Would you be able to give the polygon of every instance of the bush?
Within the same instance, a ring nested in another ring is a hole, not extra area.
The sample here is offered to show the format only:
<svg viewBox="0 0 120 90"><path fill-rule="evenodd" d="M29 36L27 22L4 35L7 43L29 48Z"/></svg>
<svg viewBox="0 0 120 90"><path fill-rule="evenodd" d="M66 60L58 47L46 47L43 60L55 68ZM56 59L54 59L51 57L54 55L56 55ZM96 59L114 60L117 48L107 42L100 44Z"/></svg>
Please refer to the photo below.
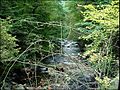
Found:
<svg viewBox="0 0 120 90"><path fill-rule="evenodd" d="M1 37L0 42L0 46L1 48L0 49L1 61L7 60L11 60L12 59L16 56L17 56L19 50L15 47L17 47L16 41L18 40L10 34L7 32L11 30L9 29L13 26L10 24L10 21L4 20L0 20L1 26L1 31L0 29L1 33L1 35L0 39Z"/></svg>

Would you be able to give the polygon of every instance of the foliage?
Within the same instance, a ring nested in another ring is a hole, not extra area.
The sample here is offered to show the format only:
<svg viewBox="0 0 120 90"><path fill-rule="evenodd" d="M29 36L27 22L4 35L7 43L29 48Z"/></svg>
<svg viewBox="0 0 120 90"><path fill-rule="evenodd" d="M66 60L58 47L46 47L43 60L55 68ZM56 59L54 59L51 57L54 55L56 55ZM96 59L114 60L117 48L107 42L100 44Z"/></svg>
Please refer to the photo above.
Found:
<svg viewBox="0 0 120 90"><path fill-rule="evenodd" d="M76 27L78 32L82 33L79 37L78 36L79 40L84 42L85 44L85 52L81 56L86 59L91 63L91 65L94 69L98 75L99 79L107 77L106 76L111 79L115 77L117 77L116 76L118 72L118 64L117 64L119 57L118 52L119 54L119 44L118 46L119 38L118 32L119 34L119 1L117 0L113 0L111 3L107 4L103 4L93 5L95 4L82 5L80 6L79 4L79 8L83 8L81 12L83 14L84 18L82 22L76 23ZM104 83L101 87L106 88L110 85L108 85ZM102 83L104 82L108 82L105 80L103 80ZM99 82L101 81L99 80L98 80Z"/></svg>
<svg viewBox="0 0 120 90"><path fill-rule="evenodd" d="M119 1L117 0L73 0L69 1L69 0L65 1L53 0L1 0L0 12L1 34L0 46L1 48L0 52L1 56L1 61L10 60L14 58L15 57L19 57L19 62L22 62L18 65L14 65L15 68L19 67L20 69L23 62L24 63L28 62L28 64L33 64L33 63L37 64L39 63L41 59L54 53L55 52L59 52L60 47L56 45L55 40L57 40L61 38L66 38L71 40L71 39L80 41L80 45L82 49L84 46L84 48L83 52L81 54L82 58L87 60L92 68L96 73L96 79L102 89L107 89L112 85L111 81L118 81L116 79L118 72L118 62L117 64L119 57L119 39L118 41L119 35ZM6 79L7 75L6 72L9 73L6 68L5 74L6 74ZM59 77L60 73L56 75L55 76L55 77ZM73 77L76 73L77 72L73 71L71 72L74 73ZM12 68L11 65L9 63L8 67ZM81 68L81 66L79 67L80 62L77 67ZM24 67L27 65L23 65ZM70 77L71 78L72 73ZM19 53L20 55L17 54Z"/></svg>
<svg viewBox="0 0 120 90"><path fill-rule="evenodd" d="M1 26L1 31L0 29L1 33L0 45L0 49L1 61L5 60L9 60L14 58L17 54L19 50L17 48L16 50L17 44L16 43L17 39L10 34L9 35L8 30L9 32L12 26L10 21L4 20L0 20Z"/></svg>
<svg viewBox="0 0 120 90"><path fill-rule="evenodd" d="M105 77L102 79L101 79L98 77L96 77L96 80L103 86L101 87L105 87L100 89L107 89L110 85L110 78L106 77Z"/></svg>
<svg viewBox="0 0 120 90"><path fill-rule="evenodd" d="M61 27L57 25L59 25L63 18L63 14L64 14L60 5L59 1L53 1L35 0L28 1L20 0L21 1L16 0L12 1L8 0L2 0L1 3L2 3L1 7L2 9L0 15L1 13L1 19L3 16L5 17L9 16L11 19L12 26L11 31L8 32L10 33L18 39L17 43L21 49L20 48L20 52L22 52L33 42L38 41L36 40L41 40L41 42L34 44L31 48L26 54L27 55L23 56L28 58L28 57L32 59L32 54L37 55L37 58L39 58L41 57L40 52L41 54L41 50L43 50L42 53L44 54L48 54L46 53L50 52L49 46L49 42L53 42L51 41L56 38L60 38L61 28ZM8 7L10 8L7 8ZM30 54L27 54L28 53Z"/></svg>

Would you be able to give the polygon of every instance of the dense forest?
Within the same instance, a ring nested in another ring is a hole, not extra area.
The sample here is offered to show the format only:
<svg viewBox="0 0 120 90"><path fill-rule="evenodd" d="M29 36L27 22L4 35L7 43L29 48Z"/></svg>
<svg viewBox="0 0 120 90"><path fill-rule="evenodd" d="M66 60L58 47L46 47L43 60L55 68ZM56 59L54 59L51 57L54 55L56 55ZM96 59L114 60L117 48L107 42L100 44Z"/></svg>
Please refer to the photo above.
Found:
<svg viewBox="0 0 120 90"><path fill-rule="evenodd" d="M119 45L119 0L1 0L0 11L0 84L1 90L118 90L119 80Z"/></svg>

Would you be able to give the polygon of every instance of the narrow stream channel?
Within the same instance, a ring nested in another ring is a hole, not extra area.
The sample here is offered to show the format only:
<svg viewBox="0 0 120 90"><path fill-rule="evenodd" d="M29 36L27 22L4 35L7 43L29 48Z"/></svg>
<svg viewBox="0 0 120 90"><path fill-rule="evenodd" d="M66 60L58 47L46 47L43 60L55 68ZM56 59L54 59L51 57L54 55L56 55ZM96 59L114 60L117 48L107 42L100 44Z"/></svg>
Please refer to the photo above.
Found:
<svg viewBox="0 0 120 90"><path fill-rule="evenodd" d="M55 70L59 71L58 72L58 74L60 74L59 72L62 72L68 75L67 77L68 77L71 79L67 81L67 87L64 85L63 85L64 87L57 87L56 84L52 86L53 90L59 90L59 88L61 88L63 90L90 90L87 88L95 88L97 87L95 81L94 76L89 74L92 72L86 70L84 67L87 67L83 64L80 65L79 59L80 49L78 42L70 40L63 40L58 42L59 43L57 44L62 46L61 51L62 49L62 53L52 55L43 59L41 62L46 65L55 65ZM31 84L32 83L36 81L42 80L40 79L44 77L47 78L51 77L51 75L49 71L49 66L48 68L44 67L37 66L36 68L31 66L32 67L28 67L21 69L17 69L12 72L12 76L11 78L12 82L18 83L18 85L15 89L22 87L20 88L24 88L24 84L27 83ZM59 79L65 78L64 76L60 77L57 81L59 82L60 81ZM56 78L56 74L54 77L52 76L54 79ZM11 85L13 89L14 86L15 85ZM56 71L52 73L53 74L55 74ZM40 76L39 77L39 78L36 77ZM19 85L23 85L21 86L19 86ZM79 68L78 66L79 63ZM61 67L60 65L61 63ZM56 83L55 81L54 83ZM27 90L29 90L28 88ZM95 84L92 84L93 83Z"/></svg>

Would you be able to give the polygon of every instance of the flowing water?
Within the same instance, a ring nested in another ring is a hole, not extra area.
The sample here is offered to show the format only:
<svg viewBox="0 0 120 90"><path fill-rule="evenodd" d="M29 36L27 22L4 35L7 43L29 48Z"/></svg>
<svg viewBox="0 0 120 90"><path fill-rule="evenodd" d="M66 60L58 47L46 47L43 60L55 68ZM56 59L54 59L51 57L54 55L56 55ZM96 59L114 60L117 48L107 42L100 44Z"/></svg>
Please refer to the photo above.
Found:
<svg viewBox="0 0 120 90"><path fill-rule="evenodd" d="M64 75L58 76L60 75L60 72L62 72L68 75L67 77L72 78L69 80L65 82L68 84L67 86L63 85L65 87L59 88L61 87L56 87L57 84L53 85L54 87L50 86L54 89L52 90L61 90L59 89L66 90L88 90L87 85L86 83L95 82L94 76L90 75L91 71L87 70L87 68L84 64L80 63L81 60L79 59L80 51L79 43L75 41L69 40L59 40L57 44L61 47L60 49L60 53L54 54L51 55L43 59L41 62L42 63L45 65L55 65L55 70L58 70L57 77L59 76L58 81L58 82L63 79L63 81L66 77L66 75ZM17 69L12 72L12 82L15 82L19 84L17 85L26 84L24 83L29 83L29 84L37 80L38 82L39 80L39 79L36 79L36 75L41 76L40 79L43 78L42 74L45 75L45 74L49 76L45 76L47 77L51 77L49 75L51 75L50 72L51 73L54 75L53 80L56 78L56 74L55 76L56 71L54 72L51 71L49 72L49 67L43 67L37 66L36 68L34 67L31 68L27 67L26 68L17 70ZM35 76L33 79L29 80L23 80L27 78L28 78L27 73L29 73L29 78ZM91 86L89 84L89 87L97 87L94 85L96 84L91 84ZM23 86L20 87L24 88ZM56 83L55 81L54 83ZM70 88L67 88L68 87Z"/></svg>
<svg viewBox="0 0 120 90"><path fill-rule="evenodd" d="M59 63L70 64L70 60L71 62L70 58L72 57L76 57L79 56L80 52L80 48L78 43L74 41L64 40L60 41L59 40L59 44L61 47L61 51L62 53L52 55L44 59L42 62L46 64L54 64L57 63L55 64Z"/></svg>
<svg viewBox="0 0 120 90"><path fill-rule="evenodd" d="M64 66L62 67L64 70L67 64L68 66L70 68L65 71L64 72L73 74L74 76L73 75L71 80L69 80L68 85L71 89L70 90L88 90L88 88L96 88L97 86L97 84L95 84L95 80L94 76L92 72L92 70L86 70L89 68L84 65L85 64L79 63L82 61L79 59L80 55L80 49L79 45L80 46L78 42L70 40L63 40L58 42L61 44L59 44L61 47L61 53L59 54L52 55L46 58L42 61L42 63L47 64L56 65L57 68L61 67L58 65L57 67L57 64L61 64ZM54 90L58 90L58 88L54 88ZM64 88L64 90L68 89L69 90L69 89L68 88Z"/></svg>

